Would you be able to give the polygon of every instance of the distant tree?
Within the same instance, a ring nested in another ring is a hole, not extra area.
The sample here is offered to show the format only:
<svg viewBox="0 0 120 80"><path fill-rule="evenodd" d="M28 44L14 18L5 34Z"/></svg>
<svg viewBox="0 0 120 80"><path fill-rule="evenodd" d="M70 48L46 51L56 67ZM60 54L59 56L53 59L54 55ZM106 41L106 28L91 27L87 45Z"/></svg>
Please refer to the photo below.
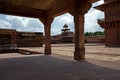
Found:
<svg viewBox="0 0 120 80"><path fill-rule="evenodd" d="M86 31L85 36L93 36L94 33L92 32L87 32Z"/></svg>
<svg viewBox="0 0 120 80"><path fill-rule="evenodd" d="M89 36L89 32L87 32L86 31L85 36Z"/></svg>
<svg viewBox="0 0 120 80"><path fill-rule="evenodd" d="M97 35L104 35L104 32L100 31L98 31L94 32L95 37Z"/></svg>
<svg viewBox="0 0 120 80"><path fill-rule="evenodd" d="M104 30L103 32L101 31L98 31L94 32L87 32L86 31L85 36L93 36L100 35L104 35Z"/></svg>
<svg viewBox="0 0 120 80"><path fill-rule="evenodd" d="M90 36L93 36L95 34L93 32L89 32Z"/></svg>

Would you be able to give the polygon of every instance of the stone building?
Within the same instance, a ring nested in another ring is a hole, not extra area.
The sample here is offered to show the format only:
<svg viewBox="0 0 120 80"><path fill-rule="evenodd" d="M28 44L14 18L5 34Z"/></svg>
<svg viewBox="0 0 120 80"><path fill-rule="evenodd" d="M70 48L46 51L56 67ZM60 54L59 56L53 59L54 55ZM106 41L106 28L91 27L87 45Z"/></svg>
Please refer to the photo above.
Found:
<svg viewBox="0 0 120 80"><path fill-rule="evenodd" d="M74 32L70 31L70 30L67 24L66 23L63 27L63 29L61 29L61 34L57 35L55 35L51 37L52 43L74 43L75 36ZM105 41L105 36L103 35L98 35L94 36L84 36L85 38L85 43L104 43Z"/></svg>
<svg viewBox="0 0 120 80"><path fill-rule="evenodd" d="M115 47L113 46L120 47L120 0L104 0L105 3L99 6L95 7L95 8L100 10L104 12L105 12L105 19L102 19L98 20L98 24L99 23L101 27L105 29L105 44L106 46L110 46Z"/></svg>
<svg viewBox="0 0 120 80"><path fill-rule="evenodd" d="M17 32L17 46L20 47L42 47L43 43L43 34L39 32Z"/></svg>
<svg viewBox="0 0 120 80"><path fill-rule="evenodd" d="M63 27L63 29L61 29L62 33L61 34L61 42L64 43L73 43L74 41L74 33L71 31L70 30L67 24L66 23Z"/></svg>
<svg viewBox="0 0 120 80"><path fill-rule="evenodd" d="M52 39L52 43L73 43L74 41L74 33L71 31L70 30L67 24L66 23L63 27L63 29L61 29L61 31L62 33L58 35L55 35L51 37Z"/></svg>
<svg viewBox="0 0 120 80"><path fill-rule="evenodd" d="M52 50L51 47L51 25L55 17L59 16L60 15L65 13L69 13L74 17L75 31L75 45L74 56L74 60L84 60L85 58L85 54L84 37L84 16L88 11L91 7L93 2L100 1L98 0L47 0L47 4L46 5L46 0L19 0L21 1L15 0L11 0L13 1L7 0L0 0L0 12L1 14L5 14L19 16L29 17L33 18L37 18L43 23L44 27L45 36L44 41L45 45L44 50L44 54L46 55L50 55Z"/></svg>
<svg viewBox="0 0 120 80"><path fill-rule="evenodd" d="M98 35L94 36L85 36L85 43L105 43L105 36L103 35Z"/></svg>
<svg viewBox="0 0 120 80"><path fill-rule="evenodd" d="M61 35L57 34L59 35L55 35L51 36L51 43L54 44L61 43Z"/></svg>
<svg viewBox="0 0 120 80"><path fill-rule="evenodd" d="M0 29L0 45L16 44L17 44L18 47L39 47L43 45L42 41L43 39L43 33L38 32L40 33L34 32L17 32L16 30L4 29Z"/></svg>
<svg viewBox="0 0 120 80"><path fill-rule="evenodd" d="M0 45L9 44L16 44L16 30L2 29L0 29Z"/></svg>

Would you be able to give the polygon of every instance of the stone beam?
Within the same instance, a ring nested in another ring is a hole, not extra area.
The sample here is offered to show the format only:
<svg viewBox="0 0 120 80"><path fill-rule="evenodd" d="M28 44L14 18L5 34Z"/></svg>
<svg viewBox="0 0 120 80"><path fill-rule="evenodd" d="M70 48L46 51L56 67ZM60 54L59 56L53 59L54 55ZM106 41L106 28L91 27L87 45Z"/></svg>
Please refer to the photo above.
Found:
<svg viewBox="0 0 120 80"><path fill-rule="evenodd" d="M13 15L18 16L29 17L36 18L40 17L44 17L44 13L45 13L47 12L39 9L36 9L24 7L22 6L23 7L11 4L7 4L7 3L0 2L0 13L3 14Z"/></svg>
<svg viewBox="0 0 120 80"><path fill-rule="evenodd" d="M84 14L88 12L88 11L91 7L92 6L92 2L89 0L79 0L76 5L79 5L77 7L80 13ZM80 3L85 3L80 5L79 6Z"/></svg>
<svg viewBox="0 0 120 80"><path fill-rule="evenodd" d="M113 1L105 2L105 3L95 7L93 8L100 10L104 12L109 8L110 9L116 6L119 6L120 7L119 3L120 5L120 1L118 0L114 1L114 0Z"/></svg>
<svg viewBox="0 0 120 80"><path fill-rule="evenodd" d="M92 4L93 3L101 0L91 0Z"/></svg>
<svg viewBox="0 0 120 80"><path fill-rule="evenodd" d="M76 7L80 8L79 9L79 10L86 11L90 9L92 3L96 1L100 1L98 0L76 0L78 1L73 0L69 0L69 3L67 0L62 2L61 1L61 5L55 5L55 7L53 7L49 10L48 11L48 15L52 17L55 17L67 12L73 11L75 8ZM83 5L83 3L84 3L84 4ZM84 11L84 13L85 13L85 12Z"/></svg>
<svg viewBox="0 0 120 80"><path fill-rule="evenodd" d="M65 13L69 12L70 10L74 10L75 6L75 1L71 0L73 1L71 3L64 1L64 3L60 6L61 5L57 5L49 10L48 11L48 16L55 17L56 17Z"/></svg>

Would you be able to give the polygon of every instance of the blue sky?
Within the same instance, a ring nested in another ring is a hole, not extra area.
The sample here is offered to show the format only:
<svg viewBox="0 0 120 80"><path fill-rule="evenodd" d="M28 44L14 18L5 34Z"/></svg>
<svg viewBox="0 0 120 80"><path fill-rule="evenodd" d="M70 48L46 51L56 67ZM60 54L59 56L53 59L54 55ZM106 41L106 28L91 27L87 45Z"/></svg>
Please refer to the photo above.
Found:
<svg viewBox="0 0 120 80"><path fill-rule="evenodd" d="M9 29L16 29L18 31L36 32L44 32L44 28L43 24L39 21L39 19L30 18L22 17L13 16L0 14L0 28ZM99 5L103 3L103 0L100 1L95 3L93 3L91 9L87 12L89 13L85 14L85 24L84 22L85 28L85 32L92 32L99 31L103 31L103 30L97 23L97 19L105 18L104 17L104 13L100 11L93 8L95 6ZM52 23L51 28L51 34L53 35L60 34L61 32L61 30L63 26L65 23L68 24L68 25L72 32L73 30L74 32L74 25L73 16L72 16L68 13L62 15L61 16L55 17Z"/></svg>

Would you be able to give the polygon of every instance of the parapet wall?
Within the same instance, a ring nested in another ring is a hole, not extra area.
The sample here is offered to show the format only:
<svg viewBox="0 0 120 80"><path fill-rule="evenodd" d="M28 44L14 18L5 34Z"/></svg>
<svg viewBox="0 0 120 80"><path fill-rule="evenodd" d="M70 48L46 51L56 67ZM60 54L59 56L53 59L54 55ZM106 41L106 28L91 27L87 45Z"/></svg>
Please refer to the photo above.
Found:
<svg viewBox="0 0 120 80"><path fill-rule="evenodd" d="M41 33L25 32L18 32L17 35L17 43L18 47L41 47L43 45L43 41L42 43L43 39L43 34Z"/></svg>
<svg viewBox="0 0 120 80"><path fill-rule="evenodd" d="M0 45L13 44L17 44L18 47L39 47L43 46L43 33L37 32L18 32L15 30L4 29L0 29Z"/></svg>

